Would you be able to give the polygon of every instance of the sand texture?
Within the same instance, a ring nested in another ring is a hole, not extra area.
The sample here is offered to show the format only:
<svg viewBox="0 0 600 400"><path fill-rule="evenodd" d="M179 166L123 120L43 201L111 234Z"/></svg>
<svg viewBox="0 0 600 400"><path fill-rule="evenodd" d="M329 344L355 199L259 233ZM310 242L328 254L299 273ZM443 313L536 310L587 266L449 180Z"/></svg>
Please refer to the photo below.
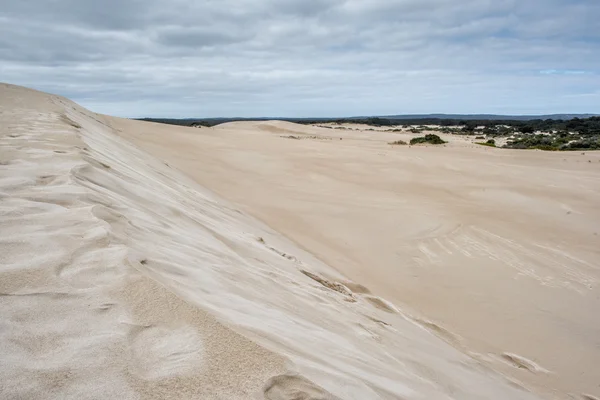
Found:
<svg viewBox="0 0 600 400"><path fill-rule="evenodd" d="M409 134L329 129L278 122L246 122L199 129L144 123L95 114L64 98L1 83L0 94L0 399L259 399L280 400L371 399L591 399L600 395L600 303L598 286L600 250L600 154L507 151L480 147L458 137L445 146L388 146L388 141L411 138Z"/></svg>

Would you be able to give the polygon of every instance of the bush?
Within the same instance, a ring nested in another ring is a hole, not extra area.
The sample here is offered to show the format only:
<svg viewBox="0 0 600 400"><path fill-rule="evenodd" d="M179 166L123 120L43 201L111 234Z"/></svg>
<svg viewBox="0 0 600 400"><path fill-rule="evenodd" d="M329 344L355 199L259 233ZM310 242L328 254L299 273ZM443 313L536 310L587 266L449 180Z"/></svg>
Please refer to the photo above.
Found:
<svg viewBox="0 0 600 400"><path fill-rule="evenodd" d="M600 138L596 138L592 137L593 138L582 138L576 141L572 142L567 145L565 149L570 150L576 150L583 149L596 150L600 149Z"/></svg>
<svg viewBox="0 0 600 400"><path fill-rule="evenodd" d="M520 126L519 130L521 133L530 134L534 133L535 129L532 126L526 125L521 127Z"/></svg>
<svg viewBox="0 0 600 400"><path fill-rule="evenodd" d="M498 134L497 127L494 125L489 125L489 124L484 127L483 132L486 135L496 135Z"/></svg>
<svg viewBox="0 0 600 400"><path fill-rule="evenodd" d="M485 142L476 142L476 144L486 146L492 147L496 147L496 144L494 139L490 139Z"/></svg>
<svg viewBox="0 0 600 400"><path fill-rule="evenodd" d="M390 142L387 144L394 145L407 145L407 142L406 142L402 140L395 140L397 141Z"/></svg>
<svg viewBox="0 0 600 400"><path fill-rule="evenodd" d="M417 137L410 140L411 145L423 143L438 144L442 144L446 143L445 141L441 139L438 135L432 134L428 134L423 137Z"/></svg>
<svg viewBox="0 0 600 400"><path fill-rule="evenodd" d="M520 149L537 149L550 151L563 150L580 150L585 149L596 150L600 150L600 135L570 135L563 132L549 135L522 135L517 137L512 141L507 143L504 147Z"/></svg>

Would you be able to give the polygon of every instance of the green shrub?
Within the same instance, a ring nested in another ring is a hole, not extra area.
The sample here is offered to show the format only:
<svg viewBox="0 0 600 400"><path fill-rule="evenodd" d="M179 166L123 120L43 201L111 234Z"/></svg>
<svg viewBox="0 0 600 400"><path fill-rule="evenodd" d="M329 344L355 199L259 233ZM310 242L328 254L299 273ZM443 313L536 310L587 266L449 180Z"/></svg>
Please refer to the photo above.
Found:
<svg viewBox="0 0 600 400"><path fill-rule="evenodd" d="M432 134L428 134L423 137L417 137L410 140L410 144L413 145L423 143L438 144L442 144L446 143L445 141L441 139L438 135Z"/></svg>
<svg viewBox="0 0 600 400"><path fill-rule="evenodd" d="M496 147L496 144L494 139L490 139L485 142L476 142L476 144L486 146L492 147Z"/></svg>
<svg viewBox="0 0 600 400"><path fill-rule="evenodd" d="M390 142L387 144L394 145L407 145L407 142L406 142L402 140L395 140L397 141Z"/></svg>

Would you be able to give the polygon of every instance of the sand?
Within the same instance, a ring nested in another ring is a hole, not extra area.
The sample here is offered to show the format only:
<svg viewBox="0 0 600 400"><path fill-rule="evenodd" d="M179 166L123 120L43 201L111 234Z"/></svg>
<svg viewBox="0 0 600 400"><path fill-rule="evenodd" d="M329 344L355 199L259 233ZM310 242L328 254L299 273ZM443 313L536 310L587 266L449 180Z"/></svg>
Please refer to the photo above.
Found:
<svg viewBox="0 0 600 400"><path fill-rule="evenodd" d="M232 123L213 128L187 128L132 121L95 114L63 98L9 85L0 85L0 99L0 398L91 399L111 397L138 399L479 399L594 398L600 395L599 241L600 226L600 155L596 153L551 153L484 148L458 137L443 146L388 146L389 141L411 138L410 134L317 128L280 122Z"/></svg>

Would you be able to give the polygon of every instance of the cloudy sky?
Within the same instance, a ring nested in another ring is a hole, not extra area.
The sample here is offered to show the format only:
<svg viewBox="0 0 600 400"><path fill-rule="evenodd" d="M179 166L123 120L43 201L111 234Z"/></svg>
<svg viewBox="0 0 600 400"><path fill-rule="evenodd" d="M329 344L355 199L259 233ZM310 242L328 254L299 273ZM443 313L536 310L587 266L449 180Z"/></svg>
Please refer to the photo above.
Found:
<svg viewBox="0 0 600 400"><path fill-rule="evenodd" d="M234 116L346 116L444 112L519 114L558 113L600 113L600 0L100 0L0 0L0 80L66 96L95 111L127 117L150 116L181 117Z"/></svg>

